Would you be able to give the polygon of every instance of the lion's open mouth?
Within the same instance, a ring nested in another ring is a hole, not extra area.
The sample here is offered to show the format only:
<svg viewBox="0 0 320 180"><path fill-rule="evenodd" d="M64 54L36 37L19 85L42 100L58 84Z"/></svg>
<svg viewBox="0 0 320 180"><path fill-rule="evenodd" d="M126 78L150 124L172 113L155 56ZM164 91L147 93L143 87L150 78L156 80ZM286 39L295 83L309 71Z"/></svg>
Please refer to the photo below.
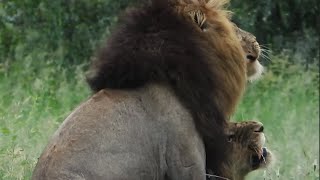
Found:
<svg viewBox="0 0 320 180"><path fill-rule="evenodd" d="M268 153L267 148L265 148L265 147L261 149L261 152L263 153L259 153L252 155L251 160L251 165L253 169L258 169L262 164L266 164L266 161L268 157Z"/></svg>

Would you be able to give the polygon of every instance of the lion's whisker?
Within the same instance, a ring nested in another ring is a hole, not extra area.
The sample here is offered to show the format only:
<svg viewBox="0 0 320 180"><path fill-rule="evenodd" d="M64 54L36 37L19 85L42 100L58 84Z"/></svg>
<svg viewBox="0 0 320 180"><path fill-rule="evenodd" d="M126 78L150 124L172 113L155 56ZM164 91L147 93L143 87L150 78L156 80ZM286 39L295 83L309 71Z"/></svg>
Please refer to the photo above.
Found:
<svg viewBox="0 0 320 180"><path fill-rule="evenodd" d="M261 48L260 51L261 49L261 54L272 54L272 50L264 49L266 48Z"/></svg>
<svg viewBox="0 0 320 180"><path fill-rule="evenodd" d="M268 47L264 46L260 46L260 48L268 50L272 50Z"/></svg>
<svg viewBox="0 0 320 180"><path fill-rule="evenodd" d="M204 174L209 177L213 177L222 179L227 180L231 180L229 179L221 176L209 174Z"/></svg>
<svg viewBox="0 0 320 180"><path fill-rule="evenodd" d="M262 57L266 59L269 59L270 61L270 57L265 54L261 54L261 58Z"/></svg>
<svg viewBox="0 0 320 180"><path fill-rule="evenodd" d="M269 46L272 44L259 44L260 47L262 47L270 49Z"/></svg>
<svg viewBox="0 0 320 180"><path fill-rule="evenodd" d="M260 56L264 59L268 60L268 61L272 62L270 58L267 54L263 53L261 53Z"/></svg>
<svg viewBox="0 0 320 180"><path fill-rule="evenodd" d="M261 52L273 53L272 52L272 50L269 50L261 48L261 50L260 48Z"/></svg>
<svg viewBox="0 0 320 180"><path fill-rule="evenodd" d="M272 52L261 51L260 55L270 56L272 53Z"/></svg>
<svg viewBox="0 0 320 180"><path fill-rule="evenodd" d="M260 48L261 53L265 53L272 54L272 50L267 49L263 48Z"/></svg>
<svg viewBox="0 0 320 180"><path fill-rule="evenodd" d="M272 61L269 57L263 56L262 56L264 59L270 62L272 62Z"/></svg>

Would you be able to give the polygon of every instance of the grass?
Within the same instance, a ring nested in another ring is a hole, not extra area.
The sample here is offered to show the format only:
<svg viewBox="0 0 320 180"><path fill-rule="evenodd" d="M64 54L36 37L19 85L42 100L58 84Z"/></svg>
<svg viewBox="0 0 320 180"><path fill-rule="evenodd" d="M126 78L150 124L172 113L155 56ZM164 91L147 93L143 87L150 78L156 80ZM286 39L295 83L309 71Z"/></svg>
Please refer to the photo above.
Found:
<svg viewBox="0 0 320 180"><path fill-rule="evenodd" d="M20 61L11 61L4 58L0 63L0 173L0 179L10 180L21 179L29 179L38 157L53 133L68 114L82 101L86 100L90 93L84 79L84 65L73 66L67 69L56 63L62 60L59 51L42 53L40 49L28 54L17 53L15 58ZM264 123L267 140L267 145L277 157L275 164L266 171L258 171L251 174L247 179L308 179L312 180L319 179L319 78L317 70L306 72L299 66L289 65L283 56L274 60L274 64L266 74L263 80L249 85L247 92L234 117L237 120L247 120L256 119Z"/></svg>

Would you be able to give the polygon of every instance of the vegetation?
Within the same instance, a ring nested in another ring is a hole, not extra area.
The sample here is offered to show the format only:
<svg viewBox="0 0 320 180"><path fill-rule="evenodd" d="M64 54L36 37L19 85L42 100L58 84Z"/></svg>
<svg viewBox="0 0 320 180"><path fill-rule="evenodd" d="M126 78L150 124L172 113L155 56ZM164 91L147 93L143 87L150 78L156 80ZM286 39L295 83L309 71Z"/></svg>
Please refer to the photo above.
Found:
<svg viewBox="0 0 320 180"><path fill-rule="evenodd" d="M274 165L265 172L252 173L249 179L262 179L261 176L265 179L282 179L312 180L319 179L319 76L318 71L304 71L301 65L291 65L286 57L280 56L278 57L272 57L273 61L262 80L256 83L249 85L246 94L238 108L237 112L234 119L239 120L244 120L253 119L261 121L264 125L267 142L267 146L272 150L276 157Z"/></svg>
<svg viewBox="0 0 320 180"><path fill-rule="evenodd" d="M85 73L90 59L96 48L109 34L111 25L116 22L118 12L126 7L130 0L76 0L57 0L53 1L45 0L0 0L0 156L0 179L30 179L32 170L40 154L50 137L68 114L81 102L90 96L89 90L84 80ZM238 2L234 1L232 8L235 12L235 20L243 28L252 32L257 35L258 41L268 45L269 49L275 52L269 57L273 62L264 61L268 69L264 77L261 81L249 85L247 92L233 119L240 120L258 119L264 123L267 137L267 146L278 156L274 166L265 172L259 171L250 175L249 179L307 179L319 179L319 54L319 43L316 19L319 8L316 0L301 1L295 0L274 2L270 0L264 1L243 0Z"/></svg>

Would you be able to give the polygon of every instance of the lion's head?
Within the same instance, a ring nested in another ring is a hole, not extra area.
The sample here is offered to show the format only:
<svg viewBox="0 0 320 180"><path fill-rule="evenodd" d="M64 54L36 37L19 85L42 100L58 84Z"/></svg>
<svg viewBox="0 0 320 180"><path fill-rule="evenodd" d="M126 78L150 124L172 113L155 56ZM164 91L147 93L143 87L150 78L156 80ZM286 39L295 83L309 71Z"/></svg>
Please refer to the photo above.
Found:
<svg viewBox="0 0 320 180"><path fill-rule="evenodd" d="M250 172L261 168L265 168L269 165L272 160L272 154L267 148L263 147L265 143L264 128L261 122L253 121L246 121L242 122L230 122L227 127L225 131L228 136L228 144L226 161L217 167L219 168L208 173L219 174L219 176L228 178L234 180L243 180L246 175Z"/></svg>
<svg viewBox="0 0 320 180"><path fill-rule="evenodd" d="M237 36L241 43L241 45L245 53L245 57L247 61L247 76L249 81L252 81L258 79L262 74L264 69L262 65L258 62L261 53L261 49L259 44L256 39L256 37L252 34L248 32L243 30L235 25L234 24L234 28L236 32Z"/></svg>
<svg viewBox="0 0 320 180"><path fill-rule="evenodd" d="M188 0L181 0L177 2L181 3L177 6L179 10L191 17L191 19L202 31L215 38L216 38L216 31L217 29L216 22L212 23L209 18L213 18L215 16L210 13L210 8L214 8L218 5L221 5L227 1L216 2L214 1L200 1L194 4L190 4ZM258 79L261 75L263 71L263 67L258 60L260 56L261 50L260 46L256 39L254 35L238 27L236 24L232 23L233 24L233 28L244 52L244 59L246 59L247 79L250 81ZM229 16L228 12L224 12L224 14L227 18ZM199 8L200 5L203 8Z"/></svg>

